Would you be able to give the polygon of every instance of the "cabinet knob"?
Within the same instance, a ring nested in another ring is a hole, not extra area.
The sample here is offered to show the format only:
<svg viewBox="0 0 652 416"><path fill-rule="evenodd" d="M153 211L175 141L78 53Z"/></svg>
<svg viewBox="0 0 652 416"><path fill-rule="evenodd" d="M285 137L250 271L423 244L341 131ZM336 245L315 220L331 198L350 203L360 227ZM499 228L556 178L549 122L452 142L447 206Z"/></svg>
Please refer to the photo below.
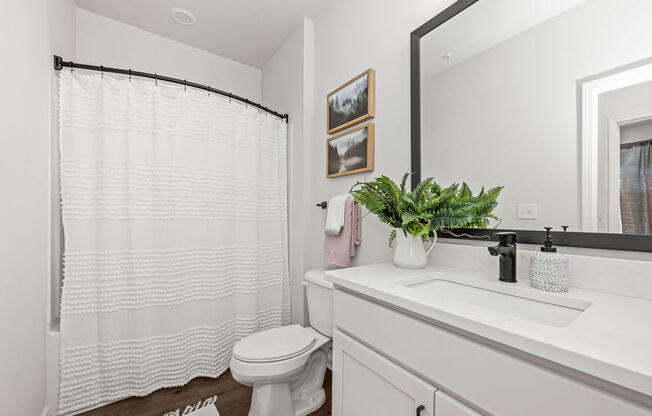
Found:
<svg viewBox="0 0 652 416"><path fill-rule="evenodd" d="M422 411L425 410L425 406L423 405L419 405L416 409L416 416L421 416Z"/></svg>

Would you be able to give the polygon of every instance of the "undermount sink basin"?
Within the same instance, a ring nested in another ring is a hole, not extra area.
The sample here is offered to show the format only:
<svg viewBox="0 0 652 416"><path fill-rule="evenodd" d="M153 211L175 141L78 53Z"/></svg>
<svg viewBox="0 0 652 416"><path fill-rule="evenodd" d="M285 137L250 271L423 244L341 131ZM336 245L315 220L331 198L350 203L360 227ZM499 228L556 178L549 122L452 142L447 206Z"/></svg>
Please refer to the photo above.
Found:
<svg viewBox="0 0 652 416"><path fill-rule="evenodd" d="M524 291L528 290L521 288L507 288L503 291L464 284L442 279L433 279L423 282L405 285L411 288L433 294L449 300L466 303L470 305L527 320L547 325L561 327L568 326L590 306L590 302L576 299L568 298L551 299L554 295L542 293L538 297L544 299L537 299L514 293L505 293L514 289Z"/></svg>

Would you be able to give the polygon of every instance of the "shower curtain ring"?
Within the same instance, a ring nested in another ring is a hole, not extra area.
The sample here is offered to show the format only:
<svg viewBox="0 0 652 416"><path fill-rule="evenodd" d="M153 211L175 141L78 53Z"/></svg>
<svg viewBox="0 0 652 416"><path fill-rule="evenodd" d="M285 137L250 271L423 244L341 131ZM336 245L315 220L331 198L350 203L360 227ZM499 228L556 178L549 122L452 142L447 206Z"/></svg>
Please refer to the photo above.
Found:
<svg viewBox="0 0 652 416"><path fill-rule="evenodd" d="M132 71L133 70L129 69L129 79L130 83L132 79Z"/></svg>
<svg viewBox="0 0 652 416"><path fill-rule="evenodd" d="M158 77L157 73L154 74L155 82L155 86L159 85L158 84Z"/></svg>
<svg viewBox="0 0 652 416"><path fill-rule="evenodd" d="M208 93L207 94L209 98L210 96L211 88L209 84L208 87Z"/></svg>
<svg viewBox="0 0 652 416"><path fill-rule="evenodd" d="M72 75L73 71L74 63L75 62L71 61L70 72Z"/></svg>
<svg viewBox="0 0 652 416"><path fill-rule="evenodd" d="M103 65L100 66L101 72L101 78L103 78L104 73L104 69Z"/></svg>
<svg viewBox="0 0 652 416"><path fill-rule="evenodd" d="M188 90L187 89L187 87L186 84L187 82L184 78L183 82L184 86L184 91Z"/></svg>

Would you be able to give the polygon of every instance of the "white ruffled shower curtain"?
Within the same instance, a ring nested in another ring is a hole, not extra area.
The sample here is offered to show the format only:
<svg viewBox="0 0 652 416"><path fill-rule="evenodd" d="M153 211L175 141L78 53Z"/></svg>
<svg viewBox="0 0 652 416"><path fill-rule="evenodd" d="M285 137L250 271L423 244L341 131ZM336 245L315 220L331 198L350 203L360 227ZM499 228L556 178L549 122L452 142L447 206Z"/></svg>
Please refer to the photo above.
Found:
<svg viewBox="0 0 652 416"><path fill-rule="evenodd" d="M62 213L65 237L64 276L62 293L59 414L67 414L130 396L141 396L163 387L182 385L198 376L216 377L228 368L232 347L238 339L259 330L288 323L290 313L287 240L286 122L252 107L204 91L142 79L117 79L106 75L61 71L59 93Z"/></svg>

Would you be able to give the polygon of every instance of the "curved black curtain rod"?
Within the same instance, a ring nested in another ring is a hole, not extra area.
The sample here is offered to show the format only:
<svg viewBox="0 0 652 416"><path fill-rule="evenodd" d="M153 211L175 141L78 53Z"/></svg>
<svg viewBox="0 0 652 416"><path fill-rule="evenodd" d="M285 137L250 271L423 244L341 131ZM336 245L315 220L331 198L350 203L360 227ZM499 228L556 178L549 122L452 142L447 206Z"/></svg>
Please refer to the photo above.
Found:
<svg viewBox="0 0 652 416"><path fill-rule="evenodd" d="M184 80L161 75L131 70L132 69L121 69L101 66L82 64L76 63L72 61L64 61L60 56L54 55L54 70L61 70L64 68L75 68L110 73L114 73L152 79L182 85L185 87L190 87L199 89L222 95L257 108L287 121L289 118L288 114L282 114L272 110L258 103L253 102L237 95L207 86Z"/></svg>

